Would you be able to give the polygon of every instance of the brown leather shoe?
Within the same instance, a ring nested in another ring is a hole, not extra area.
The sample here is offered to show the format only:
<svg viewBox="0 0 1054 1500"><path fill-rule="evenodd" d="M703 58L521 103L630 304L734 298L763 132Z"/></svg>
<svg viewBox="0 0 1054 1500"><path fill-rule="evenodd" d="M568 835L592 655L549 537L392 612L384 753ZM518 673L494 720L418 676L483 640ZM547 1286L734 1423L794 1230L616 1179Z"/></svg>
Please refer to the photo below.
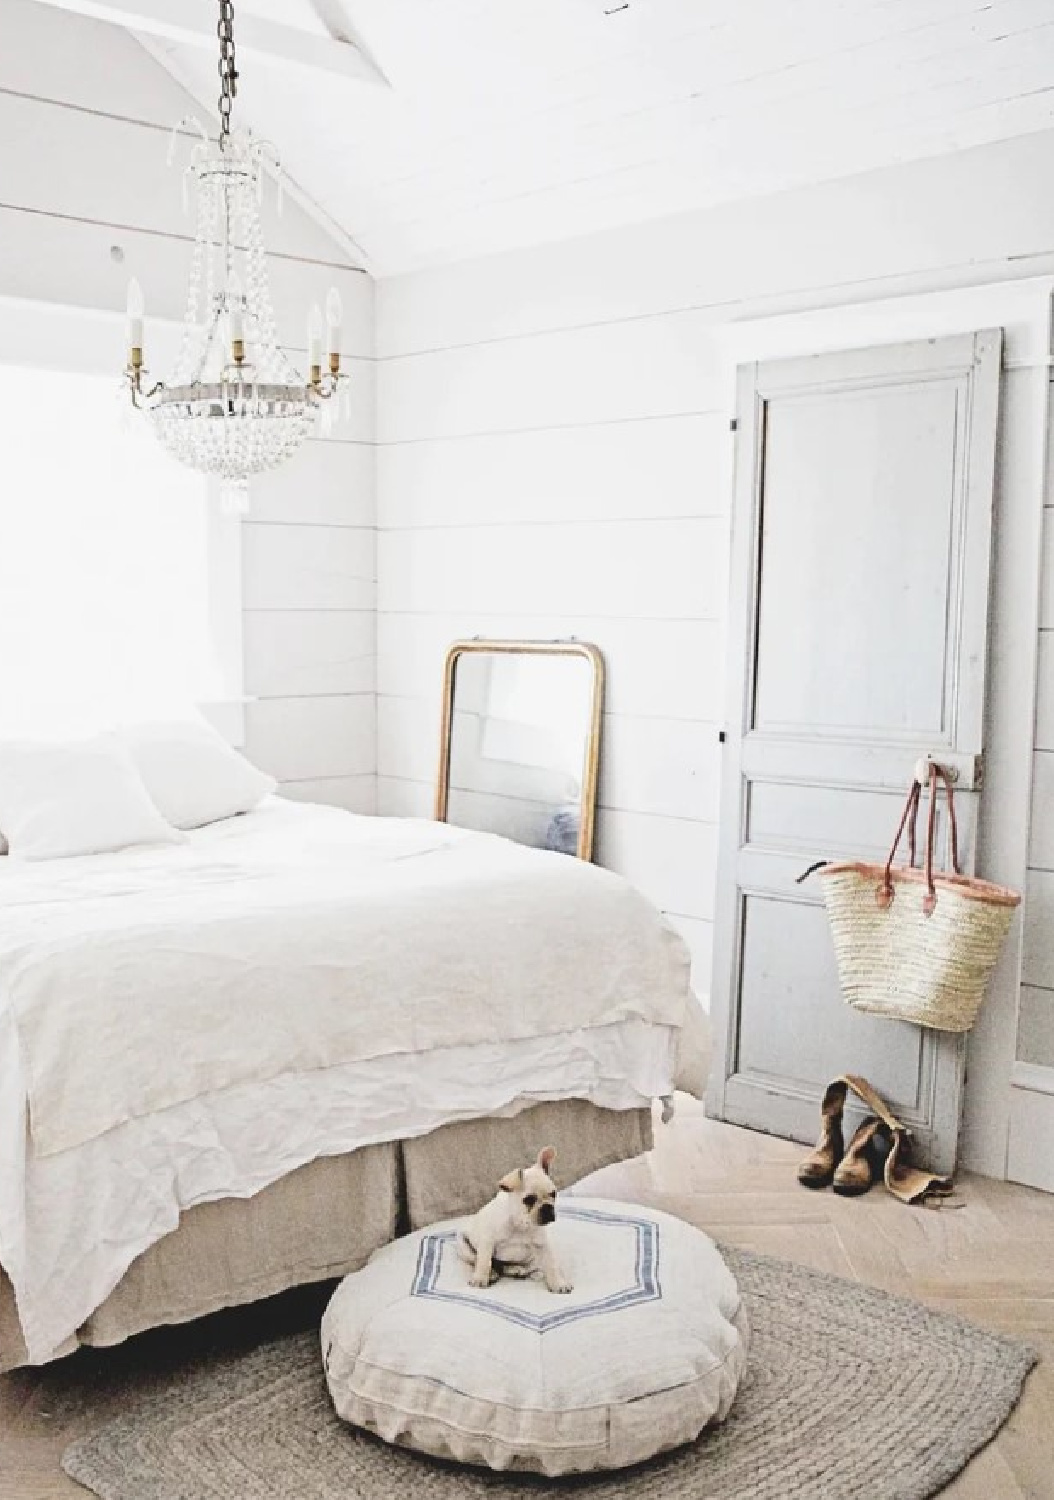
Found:
<svg viewBox="0 0 1054 1500"><path fill-rule="evenodd" d="M835 1193L845 1196L855 1196L865 1193L882 1177L885 1160L891 1145L891 1132L882 1121L873 1116L865 1119L852 1138L842 1160L833 1173L832 1184Z"/></svg>
<svg viewBox="0 0 1054 1500"><path fill-rule="evenodd" d="M836 1168L843 1158L844 1146L842 1127L842 1115L845 1098L845 1088L832 1085L826 1090L821 1106L821 1129L817 1146L799 1165L797 1172L799 1183L811 1189L823 1189L832 1183Z"/></svg>

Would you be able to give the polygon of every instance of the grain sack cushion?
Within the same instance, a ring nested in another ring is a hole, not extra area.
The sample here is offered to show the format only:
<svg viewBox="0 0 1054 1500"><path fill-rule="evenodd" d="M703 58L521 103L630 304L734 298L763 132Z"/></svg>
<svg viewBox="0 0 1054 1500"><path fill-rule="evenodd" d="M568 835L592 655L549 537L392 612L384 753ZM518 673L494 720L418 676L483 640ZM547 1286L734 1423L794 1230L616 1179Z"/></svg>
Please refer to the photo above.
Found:
<svg viewBox="0 0 1054 1500"><path fill-rule="evenodd" d="M322 1349L329 1392L340 1417L389 1441L460 1462L557 1474L627 1466L694 1439L708 1424L725 1419L745 1369L749 1329L736 1282L712 1242L700 1231L666 1214L605 1201L576 1198L562 1201L552 1234L558 1258L575 1286L570 1295L551 1294L540 1280L502 1279L487 1289L473 1289L455 1245L460 1221L448 1221L394 1242L339 1285L322 1319Z"/></svg>

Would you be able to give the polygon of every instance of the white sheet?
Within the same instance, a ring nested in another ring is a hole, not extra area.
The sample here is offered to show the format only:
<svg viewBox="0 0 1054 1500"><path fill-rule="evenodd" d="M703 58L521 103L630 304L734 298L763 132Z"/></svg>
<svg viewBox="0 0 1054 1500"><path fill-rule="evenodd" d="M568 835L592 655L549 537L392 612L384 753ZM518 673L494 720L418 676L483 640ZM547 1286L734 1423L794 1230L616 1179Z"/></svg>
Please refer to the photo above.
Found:
<svg viewBox="0 0 1054 1500"><path fill-rule="evenodd" d="M335 809L274 803L210 838L112 861L73 860L0 883L0 993L13 1010L29 1095L31 1136L38 1156L70 1149L124 1122L227 1087L369 1058L489 1042L504 1042L609 1025L635 1017L660 1025L682 1026L689 992L689 956L682 940L636 890L616 874L565 856L425 821L358 817Z"/></svg>
<svg viewBox="0 0 1054 1500"><path fill-rule="evenodd" d="M630 1016L604 1026L542 1036L443 1048L419 1055L383 1056L241 1083L126 1121L78 1145L43 1157L34 1151L27 1129L27 1085L13 1012L0 994L0 1261L13 1283L31 1359L46 1360L110 1292L135 1257L176 1226L181 1210L209 1199L250 1195L309 1160L371 1143L422 1134L452 1119L514 1111L540 1099L584 1098L610 1108L634 1108L673 1090L679 1028ZM331 810L275 803L252 815L190 835L195 858L224 860L228 846L258 837L262 828L328 830L339 844L362 820ZM140 852L60 862L52 876L72 892L88 865L92 881L108 881L115 900L158 855ZM17 869L0 873L0 906L9 908L27 892ZM388 837L391 831L375 824L360 831L363 837ZM445 838L449 831L419 824L419 835Z"/></svg>

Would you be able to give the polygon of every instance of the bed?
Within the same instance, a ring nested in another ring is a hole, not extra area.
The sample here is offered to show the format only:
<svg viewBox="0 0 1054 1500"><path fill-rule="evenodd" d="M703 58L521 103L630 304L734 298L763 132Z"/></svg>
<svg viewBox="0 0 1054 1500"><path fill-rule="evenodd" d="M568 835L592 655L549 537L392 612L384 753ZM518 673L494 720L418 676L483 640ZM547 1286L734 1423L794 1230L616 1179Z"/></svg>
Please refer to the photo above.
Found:
<svg viewBox="0 0 1054 1500"><path fill-rule="evenodd" d="M703 1016L690 993L685 945L645 900L616 875L579 861L423 820L375 819L270 797L256 811L199 829L177 844L59 860L0 863L0 1368L50 1361L83 1343L100 1344L353 1269L396 1233L478 1205L509 1165L555 1143L565 1183L650 1147L652 1099L705 1084Z"/></svg>

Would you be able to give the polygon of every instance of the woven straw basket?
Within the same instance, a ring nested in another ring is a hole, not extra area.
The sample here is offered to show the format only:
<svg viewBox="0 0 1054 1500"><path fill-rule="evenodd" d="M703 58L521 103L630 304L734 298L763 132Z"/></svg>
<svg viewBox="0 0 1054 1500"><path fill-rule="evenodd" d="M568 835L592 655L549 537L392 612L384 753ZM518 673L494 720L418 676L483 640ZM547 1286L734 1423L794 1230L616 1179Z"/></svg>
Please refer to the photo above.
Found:
<svg viewBox="0 0 1054 1500"><path fill-rule="evenodd" d="M927 768L930 794L924 868L914 869L915 829L921 793L920 780L913 782L887 864L833 863L819 868L844 997L851 1006L872 1013L948 1032L967 1032L973 1025L1020 896L1012 890L959 873L956 826L951 784L945 771L931 762ZM934 873L933 850L938 774L944 779L951 835L952 873ZM905 827L909 828L910 864L895 867L893 863Z"/></svg>

